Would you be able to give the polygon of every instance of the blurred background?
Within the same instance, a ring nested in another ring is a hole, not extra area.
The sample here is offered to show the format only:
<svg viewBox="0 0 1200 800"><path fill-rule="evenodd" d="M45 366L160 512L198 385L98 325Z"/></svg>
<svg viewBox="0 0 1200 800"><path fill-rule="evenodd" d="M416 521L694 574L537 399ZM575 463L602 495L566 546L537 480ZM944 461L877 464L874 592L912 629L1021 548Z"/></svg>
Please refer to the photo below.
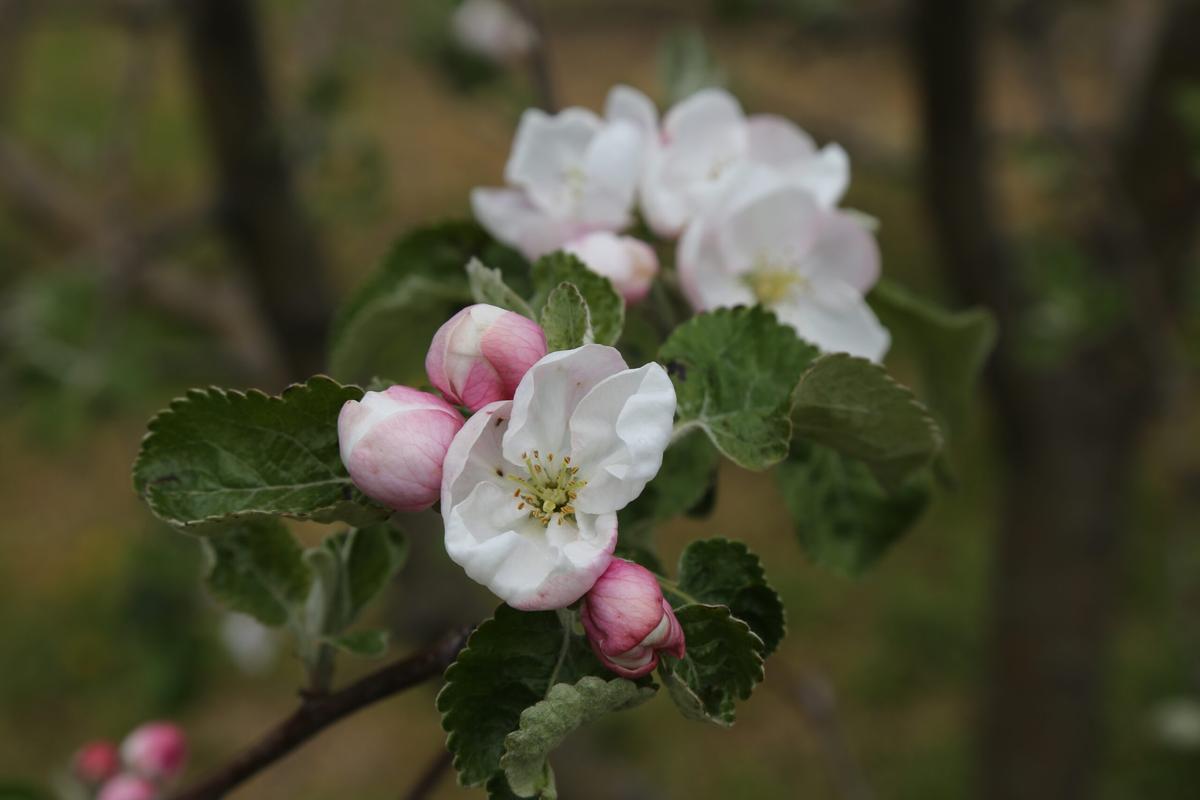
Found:
<svg viewBox="0 0 1200 800"><path fill-rule="evenodd" d="M727 468L711 518L676 523L661 534L667 563L695 536L737 535L762 555L789 611L789 636L731 731L689 723L662 699L571 739L554 761L565 798L1192 798L1200 796L1200 313L1195 234L1200 198L1200 3L1175 0L526 0L513 4L541 35L531 52L494 58L454 37L451 0L0 0L0 639L0 798L53 783L84 739L119 736L147 717L178 719L193 738L192 777L223 761L290 710L302 674L284 642L221 610L201 590L202 557L196 543L157 524L135 496L128 476L147 418L189 385L276 388L321 368L328 316L408 227L466 213L469 188L499 183L519 111L532 104L601 106L610 85L629 82L664 102L701 84L724 82L750 111L779 113L850 152L854 175L846 203L879 219L885 274L954 307L988 305L999 319L1001 336L971 422L956 443L958 482L876 569L853 581L806 564L772 478ZM376 705L325 733L236 793L249 798L401 797L443 748L431 685ZM404 649L487 612L492 602L444 561L433 523L412 533L414 559L374 612ZM903 380L916 369L899 346L888 365ZM433 797L471 796L445 776ZM343 679L375 666L343 657Z"/></svg>

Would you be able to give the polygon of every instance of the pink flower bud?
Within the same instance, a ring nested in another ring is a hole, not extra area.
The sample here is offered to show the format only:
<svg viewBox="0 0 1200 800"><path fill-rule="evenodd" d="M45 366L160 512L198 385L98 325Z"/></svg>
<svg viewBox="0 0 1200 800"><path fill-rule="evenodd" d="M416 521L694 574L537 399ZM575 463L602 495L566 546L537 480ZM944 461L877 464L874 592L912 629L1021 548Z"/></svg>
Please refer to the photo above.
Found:
<svg viewBox="0 0 1200 800"><path fill-rule="evenodd" d="M658 256L650 245L636 238L600 231L587 234L567 244L563 250L576 256L592 271L609 279L628 304L635 304L643 300L648 293L659 268Z"/></svg>
<svg viewBox="0 0 1200 800"><path fill-rule="evenodd" d="M121 754L128 768L143 776L163 780L172 778L182 770L188 754L187 740L183 730L175 724L160 721L144 723L128 735L121 746Z"/></svg>
<svg viewBox="0 0 1200 800"><path fill-rule="evenodd" d="M446 401L432 394L397 385L380 392L366 392L361 401L348 401L341 410L338 421L338 433L342 460L355 484L367 495L392 508L402 511L418 511L429 507L439 498L444 457L452 439L465 422L462 415Z"/></svg>
<svg viewBox="0 0 1200 800"><path fill-rule="evenodd" d="M120 758L117 747L113 742L106 740L96 740L84 744L75 754L72 764L74 774L85 783L93 785L103 783L118 772L120 767Z"/></svg>
<svg viewBox="0 0 1200 800"><path fill-rule="evenodd" d="M605 571L585 596L580 610L581 620L595 653L605 666L624 677L634 678L649 674L657 665L661 650L683 659L685 652L684 634L670 606L664 598L655 576L644 568L630 561L614 558Z"/></svg>
<svg viewBox="0 0 1200 800"><path fill-rule="evenodd" d="M158 790L155 784L147 778L134 774L127 773L116 776L107 782L96 796L96 800L155 800L158 796Z"/></svg>
<svg viewBox="0 0 1200 800"><path fill-rule="evenodd" d="M545 334L539 325L518 314L488 304L476 304L463 309L446 322L434 336L425 363L428 378L450 402L462 405L475 411L492 402L512 399L517 386L529 368L547 353Z"/></svg>

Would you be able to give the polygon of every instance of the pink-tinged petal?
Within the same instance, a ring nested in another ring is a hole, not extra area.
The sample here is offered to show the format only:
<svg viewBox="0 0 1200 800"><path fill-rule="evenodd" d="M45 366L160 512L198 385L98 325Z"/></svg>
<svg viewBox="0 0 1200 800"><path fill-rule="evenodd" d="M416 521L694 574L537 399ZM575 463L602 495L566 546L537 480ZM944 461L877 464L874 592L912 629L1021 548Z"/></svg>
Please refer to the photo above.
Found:
<svg viewBox="0 0 1200 800"><path fill-rule="evenodd" d="M534 260L561 247L564 243L588 230L587 226L577 221L552 215L534 206L525 192L519 189L474 188L470 197L473 214L479 223L496 239L522 252L527 258Z"/></svg>
<svg viewBox="0 0 1200 800"><path fill-rule="evenodd" d="M525 317L512 312L508 312L492 325L481 337L481 354L494 368L500 380L503 392L503 399L510 399L514 394L521 380L531 367L548 353L545 333L541 326Z"/></svg>
<svg viewBox="0 0 1200 800"><path fill-rule="evenodd" d="M814 280L835 279L846 283L865 295L878 281L881 270L881 257L876 239L856 215L839 211L822 214L816 240L805 259L805 267Z"/></svg>
<svg viewBox="0 0 1200 800"><path fill-rule="evenodd" d="M159 793L157 786L150 780L139 775L131 774L122 774L111 779L104 785L96 796L96 800L157 800Z"/></svg>
<svg viewBox="0 0 1200 800"><path fill-rule="evenodd" d="M339 416L338 428L342 460L355 484L367 495L396 510L413 511L429 508L438 498L441 482L442 464L448 447L463 423L461 415L441 398L406 387L394 386L383 392L367 392L361 401L347 401Z"/></svg>
<svg viewBox="0 0 1200 800"><path fill-rule="evenodd" d="M615 348L597 344L588 344L576 349L549 353L530 368L518 386L513 399L512 418L504 438L503 449L506 459L515 464L522 464L522 454L538 450L544 453L566 454L569 443L568 421L583 397L600 381L628 368L625 361Z"/></svg>
<svg viewBox="0 0 1200 800"><path fill-rule="evenodd" d="M157 721L143 724L128 735L121 746L121 754L127 766L139 774L158 779L169 779L182 771L188 755L187 737L180 727L170 722Z"/></svg>
<svg viewBox="0 0 1200 800"><path fill-rule="evenodd" d="M498 63L504 63L518 60L526 56L537 42L538 37L535 29L507 3L502 0L466 0L457 9L451 18L451 29L457 42L466 50Z"/></svg>

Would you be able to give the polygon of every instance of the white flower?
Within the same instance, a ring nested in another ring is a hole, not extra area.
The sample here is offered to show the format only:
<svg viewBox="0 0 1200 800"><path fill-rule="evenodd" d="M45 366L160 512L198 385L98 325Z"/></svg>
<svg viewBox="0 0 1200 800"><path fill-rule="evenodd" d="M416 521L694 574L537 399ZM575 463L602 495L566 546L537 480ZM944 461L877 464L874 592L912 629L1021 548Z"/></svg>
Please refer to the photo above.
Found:
<svg viewBox="0 0 1200 800"><path fill-rule="evenodd" d="M479 222L496 238L522 251L529 259L537 258L582 235L596 230L617 231L629 226L644 152L643 134L635 125L623 120L605 121L584 108L569 108L552 116L534 108L523 112L504 175L510 188L476 188L471 195L472 209Z"/></svg>
<svg viewBox="0 0 1200 800"><path fill-rule="evenodd" d="M609 565L617 537L617 511L637 497L657 472L670 437L676 401L673 386L662 367L653 363L630 370L616 349L592 343L573 350L550 353L533 366L519 384L513 400L490 403L471 417L450 446L444 466L441 500L447 553L474 578L515 608L526 610L562 608L584 595Z"/></svg>
<svg viewBox="0 0 1200 800"><path fill-rule="evenodd" d="M451 20L451 27L455 38L464 49L495 62L503 63L518 60L528 54L537 42L538 36L532 26L506 3L501 0L466 0L455 11Z"/></svg>
<svg viewBox="0 0 1200 800"><path fill-rule="evenodd" d="M879 362L887 350L891 339L863 298L879 277L880 259L876 241L855 214L821 207L809 191L762 167L740 170L715 204L688 227L678 246L678 267L684 292L696 310L759 303L773 310L778 318L795 329L800 336L828 352L846 352Z"/></svg>
<svg viewBox="0 0 1200 800"><path fill-rule="evenodd" d="M644 139L648 143L640 189L642 210L649 225L661 236L674 237L721 193L725 184L743 166L756 164L770 167L777 175L811 192L820 206L833 208L841 198L849 182L849 161L844 149L833 143L819 150L810 136L788 120L774 115L746 116L736 98L722 89L705 89L673 106L664 117L660 134ZM627 87L617 87L609 97L608 118L627 122L641 129L656 128L654 107L644 95Z"/></svg>

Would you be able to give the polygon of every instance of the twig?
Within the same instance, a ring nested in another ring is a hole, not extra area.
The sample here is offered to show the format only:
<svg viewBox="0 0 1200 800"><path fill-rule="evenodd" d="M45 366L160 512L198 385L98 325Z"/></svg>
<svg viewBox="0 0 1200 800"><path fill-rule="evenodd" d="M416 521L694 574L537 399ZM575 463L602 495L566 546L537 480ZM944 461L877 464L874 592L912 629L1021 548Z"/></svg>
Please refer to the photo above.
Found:
<svg viewBox="0 0 1200 800"><path fill-rule="evenodd" d="M785 685L779 689L800 712L816 739L830 778L840 796L846 800L871 800L874 796L858 761L847 742L837 714L835 695L829 681L814 671L807 669L796 675L781 663L775 663L772 670L782 674Z"/></svg>
<svg viewBox="0 0 1200 800"><path fill-rule="evenodd" d="M300 705L293 713L226 765L198 782L169 796L169 800L213 800L224 796L237 786L291 752L308 739L343 718L367 706L405 690L441 674L465 644L472 627L455 629L429 648L415 655L384 667L340 690L327 694L303 694Z"/></svg>
<svg viewBox="0 0 1200 800"><path fill-rule="evenodd" d="M433 792L441 781L445 773L452 764L452 755L444 746L439 748L416 782L403 797L403 800L423 800Z"/></svg>
<svg viewBox="0 0 1200 800"><path fill-rule="evenodd" d="M513 4L533 29L536 34L536 42L529 56L529 64L531 77L541 108L549 114L557 111L556 93L554 87L550 48L548 33L542 16L535 0L513 0Z"/></svg>

